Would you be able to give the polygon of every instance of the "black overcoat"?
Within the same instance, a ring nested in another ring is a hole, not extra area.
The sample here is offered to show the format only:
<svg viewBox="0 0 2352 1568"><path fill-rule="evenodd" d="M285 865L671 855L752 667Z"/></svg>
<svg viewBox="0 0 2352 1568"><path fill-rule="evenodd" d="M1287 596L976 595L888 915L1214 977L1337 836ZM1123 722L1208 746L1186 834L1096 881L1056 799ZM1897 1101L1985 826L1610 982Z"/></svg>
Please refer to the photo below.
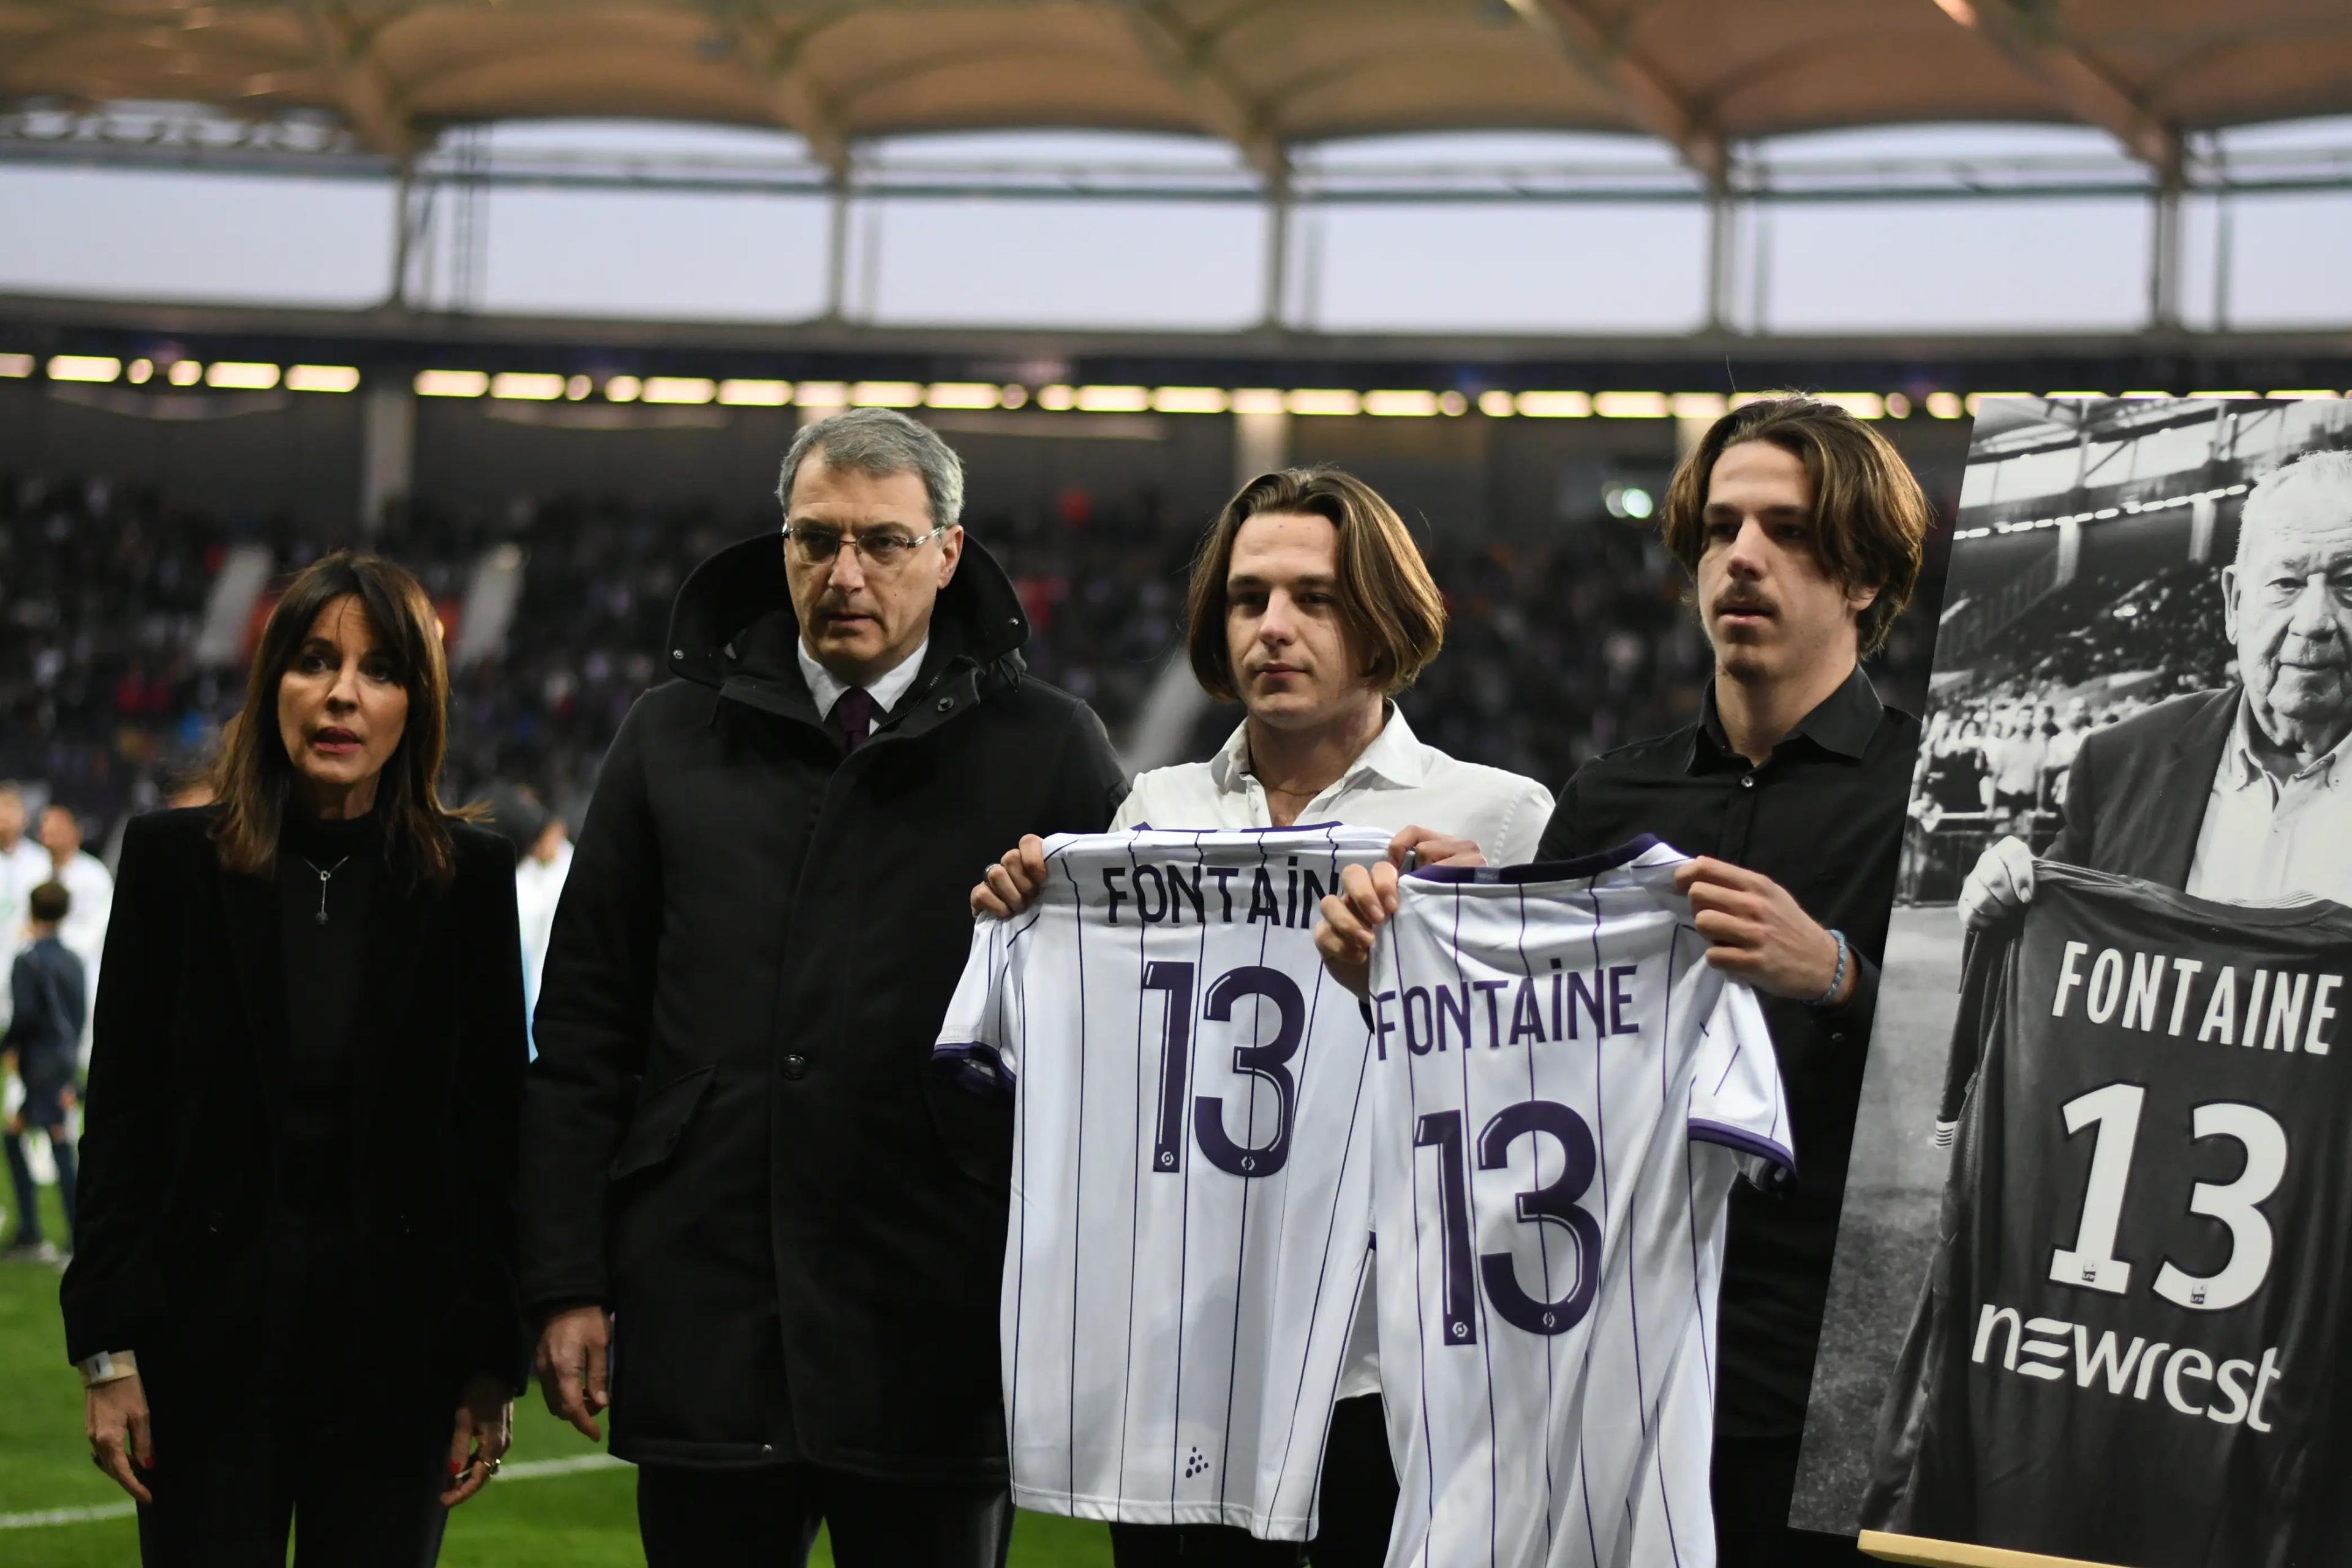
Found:
<svg viewBox="0 0 2352 1568"><path fill-rule="evenodd" d="M680 588L667 647L673 679L636 701L606 757L558 910L535 1021L538 1050L525 1093L524 1293L533 1316L594 1302L615 1312L612 1447L636 1462L723 1468L803 1461L879 1477L946 1479L1004 1475L996 1314L1010 1177L1011 1117L930 1068L929 1056L971 945L967 894L985 866L1025 833L1103 830L1124 790L1103 725L1082 701L1023 673L1026 620L1003 571L974 540L936 606L924 665L908 692L855 753L816 711L801 673L778 539L764 534L711 557Z"/></svg>
<svg viewBox="0 0 2352 1568"><path fill-rule="evenodd" d="M69 1357L134 1350L154 1401L164 1387L200 1402L237 1398L270 1350L268 1223L275 1184L272 1130L279 1119L289 1044L279 900L274 881L225 870L210 835L217 806L139 816L126 828L96 1005L73 1257L61 1292ZM482 1374L521 1389L529 1350L515 1285L516 1151L526 1047L512 848L493 832L457 824L455 880L440 889L388 868L374 878L351 1068L351 1205L356 1237L352 1377L394 1398L409 1390L455 1410L457 1389Z"/></svg>

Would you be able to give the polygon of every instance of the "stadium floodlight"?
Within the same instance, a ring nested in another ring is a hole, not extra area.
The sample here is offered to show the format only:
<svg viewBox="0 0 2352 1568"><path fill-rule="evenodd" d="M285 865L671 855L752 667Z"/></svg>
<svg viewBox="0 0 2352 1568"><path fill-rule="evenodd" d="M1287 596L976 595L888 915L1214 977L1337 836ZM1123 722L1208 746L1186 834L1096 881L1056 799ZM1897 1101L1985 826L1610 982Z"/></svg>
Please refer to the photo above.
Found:
<svg viewBox="0 0 2352 1568"><path fill-rule="evenodd" d="M2122 400L2169 400L2173 395L2168 392L2144 390L2128 390L2119 395Z"/></svg>
<svg viewBox="0 0 2352 1568"><path fill-rule="evenodd" d="M1038 390L1037 402L1041 408L1055 411L1067 411L1075 405L1075 390L1066 384L1052 384Z"/></svg>
<svg viewBox="0 0 2352 1568"><path fill-rule="evenodd" d="M977 383L934 383L926 391L925 403L929 407L950 409L992 409L1003 403L1003 390L995 384Z"/></svg>
<svg viewBox="0 0 2352 1568"><path fill-rule="evenodd" d="M1885 403L1885 409L1888 417L1899 419L1908 417L1912 411L1913 406L1908 397L1900 392L1887 395Z"/></svg>
<svg viewBox="0 0 2352 1568"><path fill-rule="evenodd" d="M560 374L538 373L502 373L491 377L489 395L496 398L511 400L551 401L562 396L565 387L565 378Z"/></svg>
<svg viewBox="0 0 2352 1568"><path fill-rule="evenodd" d="M1672 411L1671 401L1663 392L1604 391L1595 395L1591 405L1593 412L1605 418L1662 418L1670 416Z"/></svg>
<svg viewBox="0 0 2352 1568"><path fill-rule="evenodd" d="M1468 399L1459 390L1448 389L1439 395L1438 405L1441 415L1451 417L1461 416L1466 413L1469 406Z"/></svg>
<svg viewBox="0 0 2352 1568"><path fill-rule="evenodd" d="M2045 400L2105 400L2108 395L2102 391L2070 390L2049 392L2043 395Z"/></svg>
<svg viewBox="0 0 2352 1568"><path fill-rule="evenodd" d="M1148 410L1150 405L1150 389L1138 385L1085 385L1076 389L1076 405L1080 411L1091 413L1137 413Z"/></svg>
<svg viewBox="0 0 2352 1568"><path fill-rule="evenodd" d="M619 403L635 402L641 395L644 383L633 375L621 374L609 377L604 384L604 395L608 401Z"/></svg>
<svg viewBox="0 0 2352 1568"><path fill-rule="evenodd" d="M1517 394L1513 405L1516 412L1522 416L1540 418L1581 418L1591 416L1595 411L1595 400L1582 391L1529 391ZM1658 416L1663 416L1666 411L1662 395L1648 395L1659 399Z"/></svg>
<svg viewBox="0 0 2352 1568"><path fill-rule="evenodd" d="M1958 395L1946 391L1938 391L1929 395L1926 400L1926 407L1931 416L1939 419L1953 419L1961 417L1964 412L1974 412L1965 408L1962 400Z"/></svg>
<svg viewBox="0 0 2352 1568"><path fill-rule="evenodd" d="M1438 395L1428 391L1397 390L1374 390L1365 394L1362 402L1363 412L1370 416L1383 417L1432 417L1439 413Z"/></svg>
<svg viewBox="0 0 2352 1568"><path fill-rule="evenodd" d="M1151 407L1158 412L1186 414L1220 414L1227 412L1233 404L1224 389L1213 387L1163 386L1154 390L1151 399Z"/></svg>
<svg viewBox="0 0 2352 1568"><path fill-rule="evenodd" d="M2207 400L2244 400L2255 398L2257 395L2250 389L2236 389L2232 390L2207 390L2192 392L2187 395L2191 399Z"/></svg>
<svg viewBox="0 0 2352 1568"><path fill-rule="evenodd" d="M717 385L711 379L697 377L649 377L645 380L642 389L643 400L647 403L675 405L702 405L710 403L716 395Z"/></svg>
<svg viewBox="0 0 2352 1568"><path fill-rule="evenodd" d="M1856 393L1825 393L1817 395L1819 401L1832 405L1859 419L1875 421L1885 416L1885 402L1882 395L1876 393L1860 392Z"/></svg>
<svg viewBox="0 0 2352 1568"><path fill-rule="evenodd" d="M0 377L17 379L29 377L37 365L35 356L26 353L0 353Z"/></svg>
<svg viewBox="0 0 2352 1568"><path fill-rule="evenodd" d="M846 384L836 381L803 381L796 384L794 391L794 405L805 408L838 409L848 405L849 391Z"/></svg>
<svg viewBox="0 0 2352 1568"><path fill-rule="evenodd" d="M133 384L143 384L152 377L154 369L153 361L143 357L131 362L126 371L125 379Z"/></svg>
<svg viewBox="0 0 2352 1568"><path fill-rule="evenodd" d="M901 408L920 406L923 403L925 389L922 384L908 382L861 381L850 388L849 401L855 405Z"/></svg>
<svg viewBox="0 0 2352 1568"><path fill-rule="evenodd" d="M489 375L486 373L469 370L428 370L418 372L414 382L414 390L419 396L471 398L484 395L489 388Z"/></svg>
<svg viewBox="0 0 2352 1568"><path fill-rule="evenodd" d="M1729 400L1720 393L1677 393L1671 395L1670 403L1673 415L1677 419L1711 421L1721 417L1730 410Z"/></svg>
<svg viewBox="0 0 2352 1568"><path fill-rule="evenodd" d="M1349 416L1361 412L1361 398L1356 391L1345 389L1293 389L1285 396L1284 406L1292 415L1306 416Z"/></svg>
<svg viewBox="0 0 2352 1568"><path fill-rule="evenodd" d="M2266 398L2275 400L2332 400L2339 398L2342 394L2331 389L2294 389L2268 391L2263 395Z"/></svg>
<svg viewBox="0 0 2352 1568"><path fill-rule="evenodd" d="M193 360L181 360L173 363L167 373L167 378L173 385L183 387L194 385L201 381L204 368L202 363Z"/></svg>
<svg viewBox="0 0 2352 1568"><path fill-rule="evenodd" d="M593 381L587 375L574 374L566 382L565 395L568 400L578 401L585 399L593 390Z"/></svg>
<svg viewBox="0 0 2352 1568"><path fill-rule="evenodd" d="M297 364L288 368L285 384L289 390L303 392L347 394L357 389L361 377L357 367L341 365Z"/></svg>
<svg viewBox="0 0 2352 1568"><path fill-rule="evenodd" d="M782 406L790 402L793 391L792 384L782 380L734 378L721 381L717 389L717 401L722 405L742 406Z"/></svg>
<svg viewBox="0 0 2352 1568"><path fill-rule="evenodd" d="M121 363L117 357L60 354L50 357L47 368L49 378L54 381L102 383L114 381L121 373Z"/></svg>
<svg viewBox="0 0 2352 1568"><path fill-rule="evenodd" d="M1507 417L1517 412L1513 395L1506 391L1495 389L1482 392L1477 400L1477 405L1481 413L1491 417Z"/></svg>
<svg viewBox="0 0 2352 1568"><path fill-rule="evenodd" d="M1009 384L1002 388L1002 406L1008 409L1015 409L1024 406L1029 400L1029 393L1025 386L1016 384Z"/></svg>
<svg viewBox="0 0 2352 1568"><path fill-rule="evenodd" d="M1230 402L1232 411L1237 415L1272 415L1285 412L1284 395L1279 390L1267 388L1243 388L1233 391Z"/></svg>
<svg viewBox="0 0 2352 1568"><path fill-rule="evenodd" d="M281 377L281 368L274 363L249 362L216 362L206 367L205 384L215 388L253 390L268 390L277 386Z"/></svg>
<svg viewBox="0 0 2352 1568"><path fill-rule="evenodd" d="M2022 392L2008 391L2004 392L1983 392L1968 394L1964 401L1965 408L1968 415L1974 416L1980 413L1981 405L1988 400L2028 398L2034 395Z"/></svg>

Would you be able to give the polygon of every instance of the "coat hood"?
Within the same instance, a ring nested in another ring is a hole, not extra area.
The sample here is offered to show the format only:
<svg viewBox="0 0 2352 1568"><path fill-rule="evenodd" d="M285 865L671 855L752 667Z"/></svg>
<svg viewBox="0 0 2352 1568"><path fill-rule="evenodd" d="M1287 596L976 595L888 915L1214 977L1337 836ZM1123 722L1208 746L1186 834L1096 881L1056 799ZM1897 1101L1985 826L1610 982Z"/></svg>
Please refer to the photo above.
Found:
<svg viewBox="0 0 2352 1568"><path fill-rule="evenodd" d="M748 626L781 610L786 623L797 630L778 533L769 531L731 544L706 559L688 574L674 601L666 646L668 668L682 678L715 689L722 684L734 663L728 646ZM983 669L1010 660L1019 669L1018 651L1028 640L1030 625L1010 578L991 552L967 530L956 574L938 597L933 616L933 638L948 628L950 641Z"/></svg>

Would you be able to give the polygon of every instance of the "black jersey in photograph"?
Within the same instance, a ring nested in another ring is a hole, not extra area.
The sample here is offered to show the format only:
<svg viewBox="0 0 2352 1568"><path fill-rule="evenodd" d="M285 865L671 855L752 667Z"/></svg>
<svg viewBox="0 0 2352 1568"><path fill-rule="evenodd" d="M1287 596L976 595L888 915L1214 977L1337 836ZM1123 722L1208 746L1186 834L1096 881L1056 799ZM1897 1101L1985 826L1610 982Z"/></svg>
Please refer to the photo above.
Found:
<svg viewBox="0 0 2352 1568"><path fill-rule="evenodd" d="M2352 1300L2352 910L2329 902L2251 907L2214 903L2151 884L2039 861L2033 900L2020 921L1976 939L1967 961L1942 1119L1958 1122L1937 1250L1889 1393L1862 1520L1865 1529L2144 1568L2352 1564L2352 1479L2339 1358Z"/></svg>

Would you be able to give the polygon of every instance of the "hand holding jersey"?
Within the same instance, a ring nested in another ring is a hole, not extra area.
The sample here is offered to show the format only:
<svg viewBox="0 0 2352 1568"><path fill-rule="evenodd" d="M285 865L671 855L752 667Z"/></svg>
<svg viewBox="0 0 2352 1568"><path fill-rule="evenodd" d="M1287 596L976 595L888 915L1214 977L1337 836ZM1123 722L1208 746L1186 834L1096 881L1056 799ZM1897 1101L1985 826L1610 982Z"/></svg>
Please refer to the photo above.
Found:
<svg viewBox="0 0 2352 1568"><path fill-rule="evenodd" d="M1708 1491L1716 1303L1733 1178L1772 1179L1793 1169L1785 1102L1771 1042L1754 994L1709 963L1678 880L1690 863L1666 846L1643 841L1582 862L1414 873L1401 879L1376 951L1370 1097L1360 1135L1370 1141L1384 1393L1402 1489L1388 1563L1506 1565L1675 1562L1696 1568L1716 1562Z"/></svg>
<svg viewBox="0 0 2352 1568"><path fill-rule="evenodd" d="M1853 992L1854 975L1833 935L1802 910L1782 887L1768 877L1712 858L1685 860L1675 872L1675 890L1690 900L1696 928L1710 944L1706 957L1717 968L1760 991L1796 999L1843 1002ZM1326 897L1315 940L1334 979L1360 996L1368 991L1374 941L1398 906L1399 877L1393 865L1346 868L1339 892ZM1437 861L1437 865L1475 865L1479 861Z"/></svg>

